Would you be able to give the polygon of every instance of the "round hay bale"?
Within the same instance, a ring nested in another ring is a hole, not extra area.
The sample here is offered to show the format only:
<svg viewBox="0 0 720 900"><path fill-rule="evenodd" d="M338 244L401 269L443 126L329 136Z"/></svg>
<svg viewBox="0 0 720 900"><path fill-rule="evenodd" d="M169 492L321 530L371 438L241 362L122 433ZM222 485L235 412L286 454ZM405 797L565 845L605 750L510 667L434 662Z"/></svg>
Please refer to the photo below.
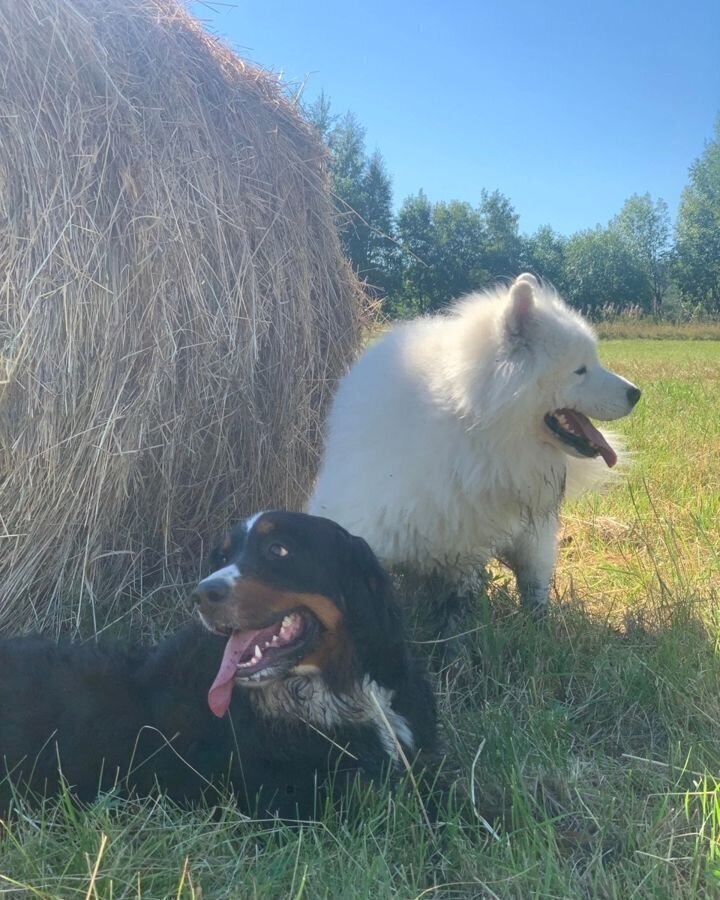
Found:
<svg viewBox="0 0 720 900"><path fill-rule="evenodd" d="M206 34L175 0L10 0L0 6L0 56L3 60L0 115L0 627L58 629L91 620L98 628L152 590L195 577L205 539L248 511L270 506L299 507L313 476L325 402L358 341L358 287L341 255L325 175L324 149L272 76L246 64Z"/></svg>

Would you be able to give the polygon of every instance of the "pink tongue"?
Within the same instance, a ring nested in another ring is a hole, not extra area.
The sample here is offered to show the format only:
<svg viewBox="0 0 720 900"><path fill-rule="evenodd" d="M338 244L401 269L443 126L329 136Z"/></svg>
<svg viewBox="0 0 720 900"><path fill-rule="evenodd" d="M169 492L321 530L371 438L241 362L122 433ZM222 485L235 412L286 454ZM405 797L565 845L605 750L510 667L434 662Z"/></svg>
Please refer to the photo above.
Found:
<svg viewBox="0 0 720 900"><path fill-rule="evenodd" d="M230 704L232 695L234 678L238 664L250 645L255 641L259 632L254 630L242 632L233 632L227 642L218 673L208 693L208 701L211 711L218 717L222 717L226 712Z"/></svg>
<svg viewBox="0 0 720 900"><path fill-rule="evenodd" d="M608 467L613 467L617 462L618 458L616 453L606 440L600 431L594 427L588 418L581 414L568 410L564 410L566 417L570 418L578 429L586 439L596 446Z"/></svg>

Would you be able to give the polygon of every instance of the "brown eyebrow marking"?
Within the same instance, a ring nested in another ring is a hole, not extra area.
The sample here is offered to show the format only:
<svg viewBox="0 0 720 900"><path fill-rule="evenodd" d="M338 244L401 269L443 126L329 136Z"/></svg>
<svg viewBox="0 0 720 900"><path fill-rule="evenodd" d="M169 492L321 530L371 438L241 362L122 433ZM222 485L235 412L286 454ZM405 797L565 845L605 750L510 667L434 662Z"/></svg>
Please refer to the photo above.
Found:
<svg viewBox="0 0 720 900"><path fill-rule="evenodd" d="M290 611L299 606L305 606L318 618L325 628L331 631L337 629L342 620L342 613L330 598L317 593L296 592L274 588L254 579L244 578L237 582L228 604L237 620L245 627L257 627L257 623L264 621L269 611L279 615Z"/></svg>
<svg viewBox="0 0 720 900"><path fill-rule="evenodd" d="M269 520L263 518L256 524L255 529L261 534L268 534L273 531L275 526L273 522Z"/></svg>

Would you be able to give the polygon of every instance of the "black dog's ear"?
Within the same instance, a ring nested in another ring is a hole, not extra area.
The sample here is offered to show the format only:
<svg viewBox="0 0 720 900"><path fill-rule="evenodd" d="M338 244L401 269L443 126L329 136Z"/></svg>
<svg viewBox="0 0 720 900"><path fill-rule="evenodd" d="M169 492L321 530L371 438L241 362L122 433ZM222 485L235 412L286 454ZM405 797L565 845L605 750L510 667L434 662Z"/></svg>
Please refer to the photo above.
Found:
<svg viewBox="0 0 720 900"><path fill-rule="evenodd" d="M376 595L391 587L389 577L370 546L363 538L348 534L349 562L355 578L364 582L371 594Z"/></svg>
<svg viewBox="0 0 720 900"><path fill-rule="evenodd" d="M370 547L364 539L346 533L347 537L345 560L343 571L343 592L346 605L346 613L358 655L366 671L380 684L395 688L407 673L408 663L404 619L400 608L395 599L390 578Z"/></svg>

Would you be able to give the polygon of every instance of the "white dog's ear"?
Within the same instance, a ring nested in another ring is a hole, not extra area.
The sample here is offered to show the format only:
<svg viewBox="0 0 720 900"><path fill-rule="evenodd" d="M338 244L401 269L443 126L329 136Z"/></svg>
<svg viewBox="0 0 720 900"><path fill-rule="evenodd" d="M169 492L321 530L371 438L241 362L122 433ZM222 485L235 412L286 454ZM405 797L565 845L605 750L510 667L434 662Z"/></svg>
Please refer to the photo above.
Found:
<svg viewBox="0 0 720 900"><path fill-rule="evenodd" d="M508 330L512 336L521 338L526 336L534 320L535 305L534 287L539 287L537 280L531 274L523 274L517 278L510 291L509 307L507 313L507 324Z"/></svg>
<svg viewBox="0 0 720 900"><path fill-rule="evenodd" d="M515 280L514 284L517 284L523 282L530 284L533 289L535 290L539 289L540 285L539 281L533 274L529 273L521 273Z"/></svg>

